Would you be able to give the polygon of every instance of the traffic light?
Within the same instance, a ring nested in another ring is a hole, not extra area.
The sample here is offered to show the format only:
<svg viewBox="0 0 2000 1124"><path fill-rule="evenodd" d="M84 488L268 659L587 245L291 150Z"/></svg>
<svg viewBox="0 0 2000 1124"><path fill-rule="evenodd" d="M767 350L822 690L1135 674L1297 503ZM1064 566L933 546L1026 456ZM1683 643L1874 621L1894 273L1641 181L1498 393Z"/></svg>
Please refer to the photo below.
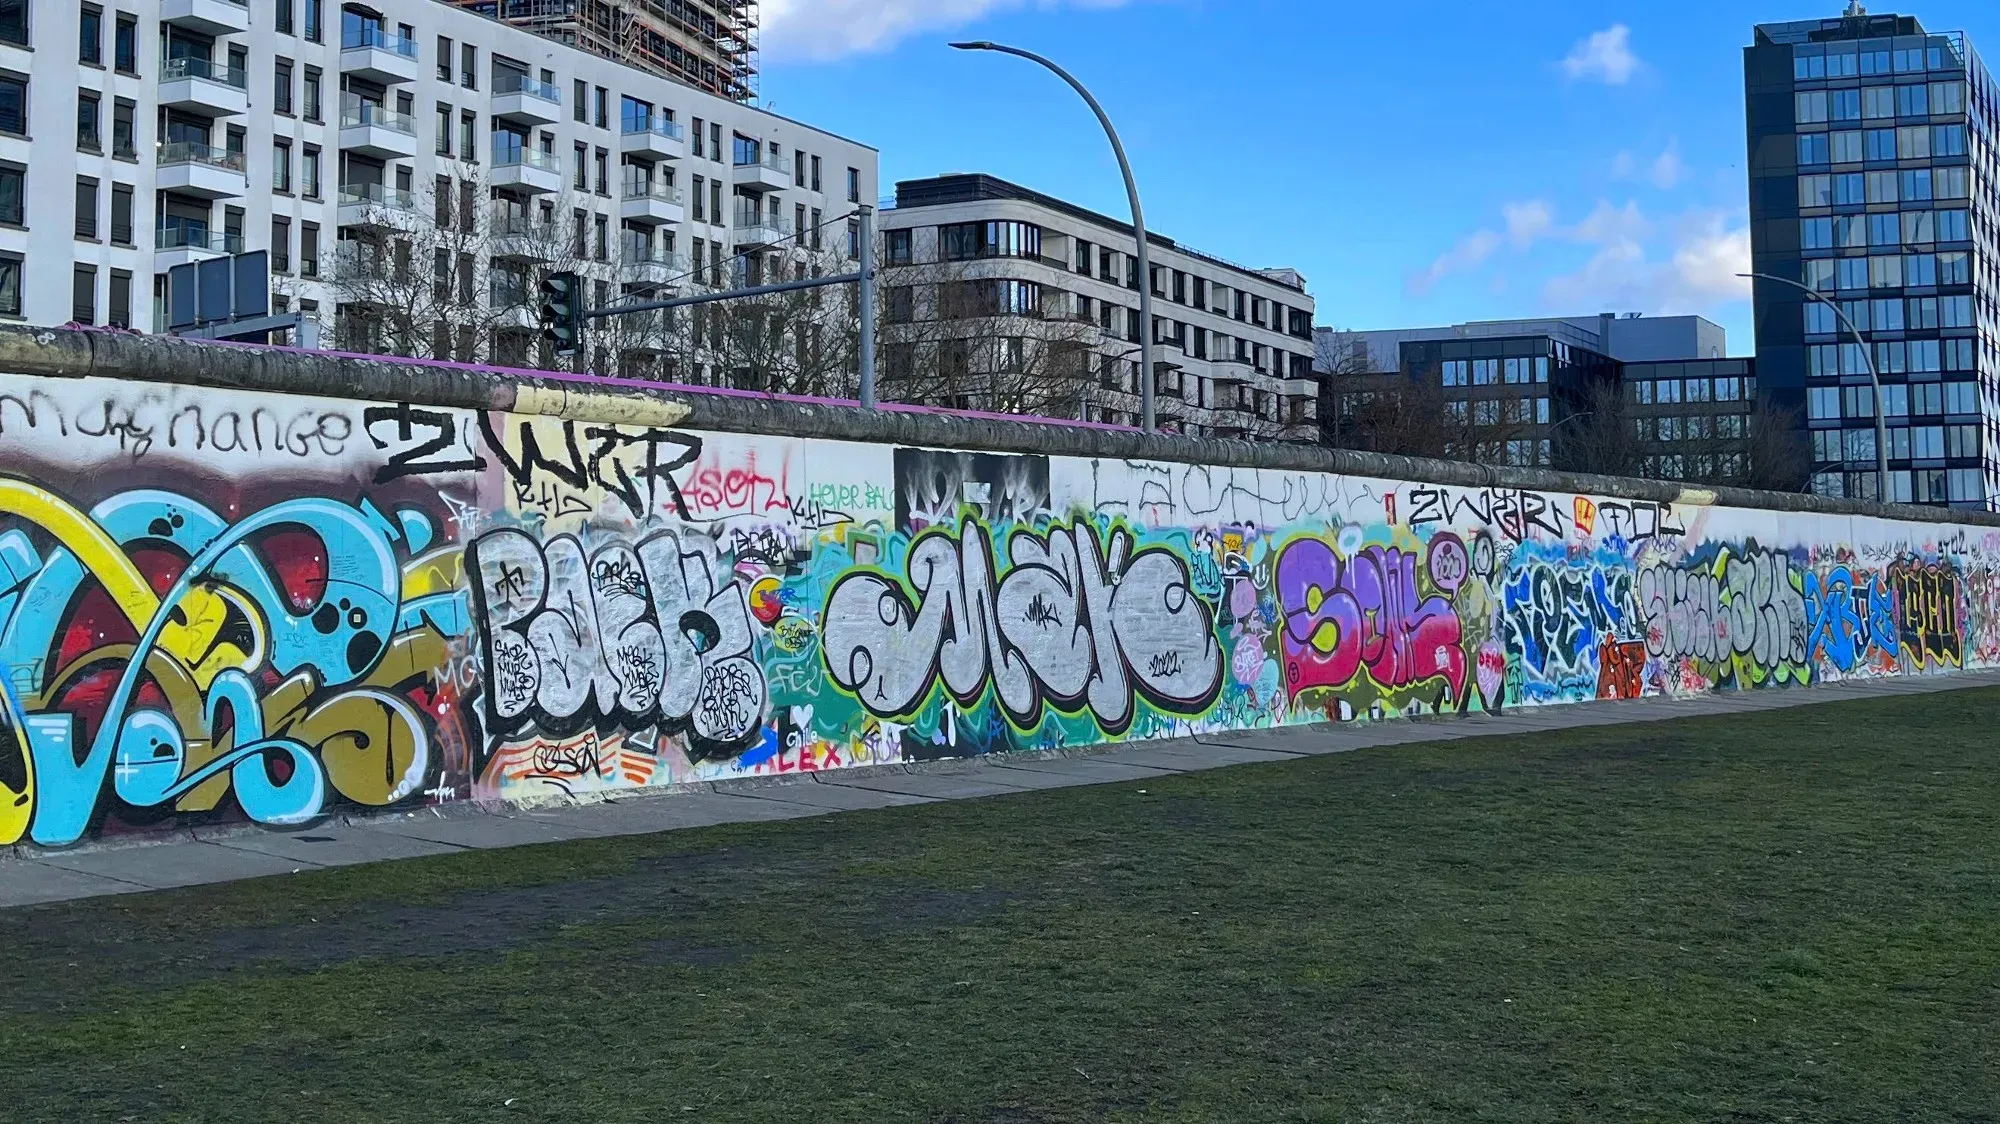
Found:
<svg viewBox="0 0 2000 1124"><path fill-rule="evenodd" d="M583 321L581 281L576 273L567 271L548 274L540 283L541 300L539 317L543 337L551 343L556 355L567 357L580 353Z"/></svg>

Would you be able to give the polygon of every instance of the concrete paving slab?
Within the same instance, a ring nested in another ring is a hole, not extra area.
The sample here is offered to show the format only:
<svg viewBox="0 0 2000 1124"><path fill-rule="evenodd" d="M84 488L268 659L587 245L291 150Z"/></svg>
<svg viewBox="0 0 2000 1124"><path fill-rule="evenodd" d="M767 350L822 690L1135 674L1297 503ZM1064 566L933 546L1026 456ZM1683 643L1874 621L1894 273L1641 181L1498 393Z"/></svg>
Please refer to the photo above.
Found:
<svg viewBox="0 0 2000 1124"><path fill-rule="evenodd" d="M734 791L732 795L754 799L782 801L831 810L864 810L935 802L935 798L877 789L865 789L811 780L788 784L746 788Z"/></svg>
<svg viewBox="0 0 2000 1124"><path fill-rule="evenodd" d="M53 855L34 860L71 871L115 879L153 889L181 887L288 873L315 868L317 864L219 846L205 841L182 841Z"/></svg>
<svg viewBox="0 0 2000 1124"><path fill-rule="evenodd" d="M834 809L777 799L758 799L727 793L704 792L681 795L618 801L547 810L537 814L547 823L570 825L604 836L646 834L740 822L757 822L808 817L823 814Z"/></svg>
<svg viewBox="0 0 2000 1124"><path fill-rule="evenodd" d="M209 840L216 845L320 866L335 866L427 856L455 852L466 848L406 835L360 829L339 825L298 832L280 832L242 833Z"/></svg>
<svg viewBox="0 0 2000 1124"><path fill-rule="evenodd" d="M1107 761L1097 757L1082 758L1057 758L998 764L993 767L996 771L1034 773L1082 778L1089 783L1114 783L1126 781L1144 781L1170 775L1179 770L1141 766L1135 764Z"/></svg>
<svg viewBox="0 0 2000 1124"><path fill-rule="evenodd" d="M54 866L38 859L0 861L0 907L20 906L106 895L137 892L147 889L139 884Z"/></svg>
<svg viewBox="0 0 2000 1124"><path fill-rule="evenodd" d="M378 819L356 824L356 829L408 837L465 848L497 848L555 842L615 834L608 822L575 814L589 809L572 808L544 817L493 815L446 817L423 815Z"/></svg>
<svg viewBox="0 0 2000 1124"><path fill-rule="evenodd" d="M889 773L852 779L829 777L822 780L822 784L854 787L943 799L961 799L1010 794L1029 790L1032 785L1002 776L987 777L991 770L975 775L961 773L943 774L905 774Z"/></svg>
<svg viewBox="0 0 2000 1124"><path fill-rule="evenodd" d="M1130 764L1162 766L1187 771L1205 770L1236 765L1297 760L1300 755L1209 744L1180 747L1138 745L1102 755L1103 759Z"/></svg>

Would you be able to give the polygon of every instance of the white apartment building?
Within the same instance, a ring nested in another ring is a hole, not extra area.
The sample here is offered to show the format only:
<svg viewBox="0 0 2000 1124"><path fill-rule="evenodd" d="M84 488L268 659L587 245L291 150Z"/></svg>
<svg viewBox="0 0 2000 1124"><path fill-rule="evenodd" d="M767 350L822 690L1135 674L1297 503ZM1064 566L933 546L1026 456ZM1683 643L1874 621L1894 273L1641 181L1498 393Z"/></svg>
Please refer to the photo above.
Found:
<svg viewBox="0 0 2000 1124"><path fill-rule="evenodd" d="M1087 381L1073 410L1062 401L1063 415L1116 424L1136 424L1140 416L1140 324L1136 238L1131 225L994 177L967 173L898 183L895 208L884 211L885 381L894 373L898 332L916 340L925 326L962 320L977 320L985 333L1013 318L1022 331L982 341L960 363L972 366L970 400L951 404L981 406L976 388L984 378L1007 371L1008 344L1047 325L1069 322L1089 329L1064 341L1088 351ZM1313 367L1315 305L1300 274L1290 269L1249 269L1197 251L1149 231L1157 413L1162 428L1189 434L1318 442L1319 381Z"/></svg>
<svg viewBox="0 0 2000 1124"><path fill-rule="evenodd" d="M394 241L398 228L421 223L447 186L481 185L481 252L450 271L479 302L528 301L549 255L531 239L505 239L527 228L556 230L582 263L591 305L672 282L693 271L719 284L723 265L820 238L837 246L851 238L858 206L877 197L878 153L872 148L433 0L402 0L379 8L334 0L0 0L0 319L52 324L74 321L163 331L167 269L181 262L246 250L270 250L276 305L335 320L334 248L354 240ZM524 313L514 325L532 339L533 317Z"/></svg>

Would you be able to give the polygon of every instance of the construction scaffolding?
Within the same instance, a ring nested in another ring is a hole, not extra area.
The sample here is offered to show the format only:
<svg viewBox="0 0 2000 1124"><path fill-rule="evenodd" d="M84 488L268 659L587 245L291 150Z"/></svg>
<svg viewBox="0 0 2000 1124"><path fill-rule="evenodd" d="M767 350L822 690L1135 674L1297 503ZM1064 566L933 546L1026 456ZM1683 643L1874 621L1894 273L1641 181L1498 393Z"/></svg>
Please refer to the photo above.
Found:
<svg viewBox="0 0 2000 1124"><path fill-rule="evenodd" d="M504 22L733 100L747 102L756 97L758 22L758 0L444 0Z"/></svg>

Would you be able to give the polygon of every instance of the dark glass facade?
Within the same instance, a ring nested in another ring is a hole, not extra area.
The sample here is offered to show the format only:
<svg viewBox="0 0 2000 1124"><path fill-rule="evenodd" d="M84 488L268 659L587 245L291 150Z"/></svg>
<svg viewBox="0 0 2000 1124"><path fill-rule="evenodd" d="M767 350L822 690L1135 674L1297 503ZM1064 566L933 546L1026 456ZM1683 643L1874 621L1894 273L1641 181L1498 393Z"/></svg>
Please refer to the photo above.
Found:
<svg viewBox="0 0 2000 1124"><path fill-rule="evenodd" d="M2000 494L2000 448L1996 448L1995 259L1994 84L1961 33L1929 34L1914 16L1864 15L1758 26L1744 56L1754 270L1804 287L1759 278L1754 288L1759 387L1771 405L1789 408L1805 419L1815 492L1874 498L1877 459L1871 365L1879 376L1889 436L1889 500L1987 509Z"/></svg>

